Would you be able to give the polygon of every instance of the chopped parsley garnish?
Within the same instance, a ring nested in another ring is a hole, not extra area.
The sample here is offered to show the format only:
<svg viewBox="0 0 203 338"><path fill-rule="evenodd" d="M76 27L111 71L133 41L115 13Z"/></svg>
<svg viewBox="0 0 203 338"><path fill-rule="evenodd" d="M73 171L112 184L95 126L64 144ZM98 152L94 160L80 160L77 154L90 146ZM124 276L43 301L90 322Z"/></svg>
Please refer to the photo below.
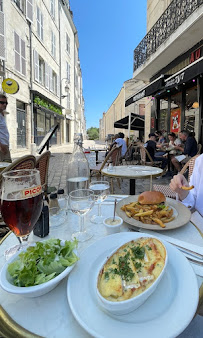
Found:
<svg viewBox="0 0 203 338"><path fill-rule="evenodd" d="M137 262L135 264L135 268L137 269L141 268L142 264L141 266L141 263Z"/></svg>
<svg viewBox="0 0 203 338"><path fill-rule="evenodd" d="M149 246L147 245L146 245L146 247L149 251L153 249Z"/></svg>
<svg viewBox="0 0 203 338"><path fill-rule="evenodd" d="M105 272L104 274L104 278L107 280L109 280L109 272Z"/></svg>
<svg viewBox="0 0 203 338"><path fill-rule="evenodd" d="M116 264L116 262L114 258L112 261L112 264Z"/></svg>
<svg viewBox="0 0 203 338"><path fill-rule="evenodd" d="M134 274L132 270L129 265L130 265L129 259L130 257L130 253L128 252L125 256L121 257L119 257L119 262L118 266L119 270L119 275L121 275L121 277L127 281L131 280L134 276Z"/></svg>
<svg viewBox="0 0 203 338"><path fill-rule="evenodd" d="M135 258L139 259L143 259L145 254L145 248L143 247L138 246L134 248L131 248L131 249L133 253Z"/></svg>

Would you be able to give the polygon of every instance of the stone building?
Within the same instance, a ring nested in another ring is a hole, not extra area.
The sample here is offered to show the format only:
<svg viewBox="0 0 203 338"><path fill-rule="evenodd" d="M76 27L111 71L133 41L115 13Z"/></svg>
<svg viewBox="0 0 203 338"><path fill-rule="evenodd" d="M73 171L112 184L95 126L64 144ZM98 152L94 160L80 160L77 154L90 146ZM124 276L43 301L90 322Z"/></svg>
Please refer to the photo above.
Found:
<svg viewBox="0 0 203 338"><path fill-rule="evenodd" d="M186 129L195 135L197 142L203 143L203 80L202 76L203 72L203 42L202 38L203 16L203 0L187 0L183 1L175 0L148 0L147 5L147 34L135 49L134 54L133 78L148 83L141 91L135 91L125 104L129 106L134 103L133 97L138 97L141 92L143 97L150 97L152 102L151 109L145 115L145 137L149 131L164 130L177 133L182 129Z"/></svg>
<svg viewBox="0 0 203 338"><path fill-rule="evenodd" d="M11 79L17 82L19 89L15 94L8 94L7 120L10 136L10 147L13 153L31 149L33 144L39 145L50 128L57 124L58 128L51 140L51 144L59 145L73 142L74 131L85 134L86 127L84 113L84 104L82 84L82 75L78 53L79 45L77 31L73 21L73 15L68 0L0 0L0 14L1 18L0 31L0 83L5 79Z"/></svg>

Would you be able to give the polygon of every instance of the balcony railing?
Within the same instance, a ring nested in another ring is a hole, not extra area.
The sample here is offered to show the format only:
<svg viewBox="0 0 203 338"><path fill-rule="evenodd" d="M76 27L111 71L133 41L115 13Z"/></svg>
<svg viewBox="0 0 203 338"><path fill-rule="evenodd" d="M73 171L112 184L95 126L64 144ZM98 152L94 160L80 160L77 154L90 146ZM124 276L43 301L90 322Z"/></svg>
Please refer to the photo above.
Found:
<svg viewBox="0 0 203 338"><path fill-rule="evenodd" d="M146 62L146 61L158 48L178 27L198 8L203 4L203 0L173 0L165 11L160 17L151 29L135 49L134 52L134 62L133 71L134 71Z"/></svg>

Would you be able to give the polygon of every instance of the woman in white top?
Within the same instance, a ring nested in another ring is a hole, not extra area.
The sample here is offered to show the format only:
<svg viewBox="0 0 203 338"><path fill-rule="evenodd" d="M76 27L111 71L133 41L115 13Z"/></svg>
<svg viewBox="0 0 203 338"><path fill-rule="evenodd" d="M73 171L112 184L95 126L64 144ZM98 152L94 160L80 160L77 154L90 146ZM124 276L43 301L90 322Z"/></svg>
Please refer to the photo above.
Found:
<svg viewBox="0 0 203 338"><path fill-rule="evenodd" d="M203 154L202 154L196 159L194 169L190 179L190 186L193 185L194 187L193 189L188 191L186 190L181 189L182 186L189 186L189 184L186 179L183 175L179 174L173 177L170 184L170 188L177 193L178 193L180 199L185 206L195 208L203 217L203 169L202 171L203 165Z"/></svg>
<svg viewBox="0 0 203 338"><path fill-rule="evenodd" d="M176 155L179 153L177 152L179 151L175 150L175 146L180 146L182 143L180 139L176 137L176 134L172 132L168 134L169 142L169 147L168 145L169 150L171 148L170 154Z"/></svg>

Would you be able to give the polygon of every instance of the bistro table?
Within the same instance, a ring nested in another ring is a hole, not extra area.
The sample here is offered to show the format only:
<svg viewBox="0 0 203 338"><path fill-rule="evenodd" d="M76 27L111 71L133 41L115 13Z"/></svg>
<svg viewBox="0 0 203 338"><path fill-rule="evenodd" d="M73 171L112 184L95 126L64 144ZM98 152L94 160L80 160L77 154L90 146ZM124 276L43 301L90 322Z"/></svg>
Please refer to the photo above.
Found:
<svg viewBox="0 0 203 338"><path fill-rule="evenodd" d="M91 152L95 152L96 158L96 166L98 163L98 153L103 151L103 152L107 150L103 148L100 149L92 148L90 150Z"/></svg>
<svg viewBox="0 0 203 338"><path fill-rule="evenodd" d="M9 162L0 162L0 173L2 171L12 163Z"/></svg>
<svg viewBox="0 0 203 338"><path fill-rule="evenodd" d="M78 323L74 318L69 305L67 297L67 278L65 278L54 290L40 297L32 298L25 298L8 293L0 288L0 331L5 338L20 337L26 338L31 337L64 338L68 337L89 338L90 336ZM167 235L179 239L201 246L203 242L199 232L190 222L182 228L176 230L167 231ZM72 233L76 230L75 228L78 223L78 217L69 212L66 222L61 226L50 229L50 233L45 239L51 238L70 239ZM86 217L86 225L92 229L93 237L88 241L79 244L78 253L82 256L82 251L98 240L107 236L105 227L101 224L93 225L90 221L91 216L95 213L96 204L91 212ZM15 235L11 233L4 238L1 242L0 249L0 268L5 263L4 252L7 248L18 243ZM120 196L111 195L102 203L102 213L106 216L112 215L115 196L118 200L128 196L118 195ZM29 241L40 241L41 239L31 234ZM121 230L123 233L129 231L128 226L125 222ZM198 285L201 286L203 278L198 277ZM76 292L81 292L81 298L84 290L76 290ZM93 312L91 326L94 321L94 314ZM152 232L155 236L159 232Z"/></svg>
<svg viewBox="0 0 203 338"><path fill-rule="evenodd" d="M101 170L102 175L107 176L112 178L116 178L129 179L130 181L130 189L129 194L131 195L135 195L135 185L136 179L146 179L150 178L150 192L152 189L152 179L153 177L157 177L161 175L163 171L161 168L149 166L135 165L123 165L119 166L114 166L110 171L108 167L107 167Z"/></svg>

